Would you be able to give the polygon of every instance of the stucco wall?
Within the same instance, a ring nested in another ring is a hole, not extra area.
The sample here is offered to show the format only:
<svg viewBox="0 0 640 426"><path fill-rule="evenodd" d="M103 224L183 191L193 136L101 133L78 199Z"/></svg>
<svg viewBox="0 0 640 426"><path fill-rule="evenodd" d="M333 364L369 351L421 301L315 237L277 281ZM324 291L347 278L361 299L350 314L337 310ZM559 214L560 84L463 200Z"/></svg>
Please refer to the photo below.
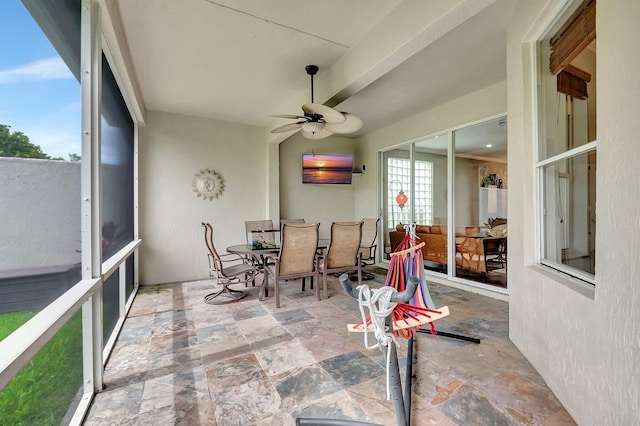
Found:
<svg viewBox="0 0 640 426"><path fill-rule="evenodd" d="M306 222L320 223L319 238L329 238L331 223L335 221L349 221L360 220L355 215L354 189L356 182L363 176L357 175L352 176L353 180L351 185L342 184L326 185L302 184L302 154L314 152L318 154L354 154L354 140L346 138L332 137L321 140L309 140L300 135L296 134L280 144L280 213L282 219L304 218ZM360 166L354 157L354 167Z"/></svg>
<svg viewBox="0 0 640 426"><path fill-rule="evenodd" d="M80 261L81 236L80 231L80 163L76 162L12 158L0 158L0 270L28 268L63 265L72 265Z"/></svg>
<svg viewBox="0 0 640 426"><path fill-rule="evenodd" d="M625 425L638 424L640 404L640 289L638 285L640 240L640 174L636 171L640 160L640 147L637 136L640 132L640 100L636 88L640 86L640 59L636 52L640 37L636 22L640 12L640 3L635 0L600 1L597 5L597 112L597 138L598 142L597 187L596 290L535 265L536 230L533 168L536 127L532 97L534 92L531 42L541 35L567 1L561 0L521 2L508 29L509 180L509 252L510 338L540 373L577 422L582 425Z"/></svg>
<svg viewBox="0 0 640 426"><path fill-rule="evenodd" d="M140 281L142 285L198 279L208 277L208 267L202 222L210 222L214 227L214 244L223 251L226 246L245 242L244 221L268 217L269 180L267 169L268 149L263 136L263 129L258 127L159 112L149 111L146 126L141 128L139 164L140 210L140 236L143 241L140 253ZM223 175L225 190L220 197L211 201L197 197L192 188L192 179L200 170L209 168Z"/></svg>

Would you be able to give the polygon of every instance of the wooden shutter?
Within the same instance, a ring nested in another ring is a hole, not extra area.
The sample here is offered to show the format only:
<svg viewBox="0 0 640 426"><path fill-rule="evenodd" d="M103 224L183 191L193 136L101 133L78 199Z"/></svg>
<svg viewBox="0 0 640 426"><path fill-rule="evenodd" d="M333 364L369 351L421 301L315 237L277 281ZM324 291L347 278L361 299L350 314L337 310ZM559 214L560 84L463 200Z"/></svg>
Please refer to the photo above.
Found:
<svg viewBox="0 0 640 426"><path fill-rule="evenodd" d="M562 32L558 36L554 36L551 40L550 72L554 75L565 68L568 65L596 38L596 1L592 0L586 2L579 11L578 14Z"/></svg>

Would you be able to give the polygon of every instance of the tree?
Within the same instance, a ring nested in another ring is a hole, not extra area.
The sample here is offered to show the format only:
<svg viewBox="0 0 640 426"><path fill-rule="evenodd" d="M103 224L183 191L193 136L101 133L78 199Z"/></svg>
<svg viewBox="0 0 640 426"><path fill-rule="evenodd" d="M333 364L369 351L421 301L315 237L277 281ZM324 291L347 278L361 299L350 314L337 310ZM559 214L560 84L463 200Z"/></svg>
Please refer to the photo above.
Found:
<svg viewBox="0 0 640 426"><path fill-rule="evenodd" d="M77 154L73 153L69 153L69 161L81 161L81 156Z"/></svg>
<svg viewBox="0 0 640 426"><path fill-rule="evenodd" d="M51 159L51 157L43 152L39 146L31 143L28 136L21 132L11 132L10 129L11 126L0 124L0 157L13 157L26 158Z"/></svg>

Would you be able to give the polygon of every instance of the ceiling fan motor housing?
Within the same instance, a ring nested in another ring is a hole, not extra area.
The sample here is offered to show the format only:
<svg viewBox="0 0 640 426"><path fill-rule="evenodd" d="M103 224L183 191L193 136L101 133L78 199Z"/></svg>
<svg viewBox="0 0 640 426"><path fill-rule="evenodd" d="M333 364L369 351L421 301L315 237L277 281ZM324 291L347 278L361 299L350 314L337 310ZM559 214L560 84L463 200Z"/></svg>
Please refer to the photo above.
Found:
<svg viewBox="0 0 640 426"><path fill-rule="evenodd" d="M311 122L314 122L325 123L325 121L323 117L323 115L314 113L305 113L305 116L309 118Z"/></svg>

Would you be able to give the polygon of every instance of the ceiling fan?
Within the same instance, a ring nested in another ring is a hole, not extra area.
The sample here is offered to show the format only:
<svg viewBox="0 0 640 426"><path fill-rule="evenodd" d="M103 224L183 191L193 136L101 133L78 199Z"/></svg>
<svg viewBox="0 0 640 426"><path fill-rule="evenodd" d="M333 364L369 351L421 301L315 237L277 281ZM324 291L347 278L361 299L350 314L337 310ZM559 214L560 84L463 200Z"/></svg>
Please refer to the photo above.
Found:
<svg viewBox="0 0 640 426"><path fill-rule="evenodd" d="M358 116L348 113L338 111L330 107L320 104L314 103L313 93L313 77L317 72L319 68L315 65L307 65L305 69L307 73L311 78L311 103L306 103L301 107L305 115L270 115L274 117L293 119L297 122L284 125L273 129L270 133L282 133L299 130L304 137L310 139L323 139L335 133L339 133L343 134L357 132L362 126L362 121Z"/></svg>

